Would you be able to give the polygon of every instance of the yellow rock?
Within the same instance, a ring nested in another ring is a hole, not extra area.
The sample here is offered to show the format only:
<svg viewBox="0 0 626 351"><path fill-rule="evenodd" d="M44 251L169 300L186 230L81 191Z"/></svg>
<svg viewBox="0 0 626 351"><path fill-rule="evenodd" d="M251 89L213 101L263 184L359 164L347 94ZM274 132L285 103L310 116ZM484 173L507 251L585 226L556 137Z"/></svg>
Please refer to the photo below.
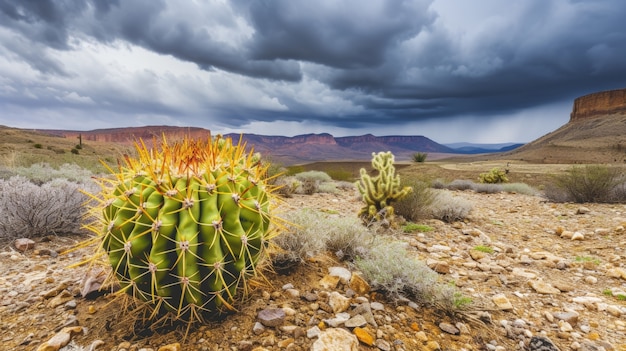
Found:
<svg viewBox="0 0 626 351"><path fill-rule="evenodd" d="M181 346L180 343L172 343L174 344L170 344L160 347L159 347L157 351L179 351L181 350Z"/></svg>
<svg viewBox="0 0 626 351"><path fill-rule="evenodd" d="M370 286L360 275L356 274L353 273L349 284L350 288L360 295L365 295L369 293L370 291Z"/></svg>
<svg viewBox="0 0 626 351"><path fill-rule="evenodd" d="M340 278L336 276L327 275L321 279L318 284L322 288L328 290L332 290L336 288L339 282Z"/></svg>
<svg viewBox="0 0 626 351"><path fill-rule="evenodd" d="M594 331L591 331L587 336L588 339L594 341L599 339L600 337L598 333Z"/></svg>
<svg viewBox="0 0 626 351"><path fill-rule="evenodd" d="M412 330L419 331L422 329L420 328L418 323L416 322L412 322L410 325L410 327Z"/></svg>
<svg viewBox="0 0 626 351"><path fill-rule="evenodd" d="M373 336L366 330L362 328L359 327L355 327L353 331L359 341L369 346L371 346L374 344L375 340L374 336Z"/></svg>

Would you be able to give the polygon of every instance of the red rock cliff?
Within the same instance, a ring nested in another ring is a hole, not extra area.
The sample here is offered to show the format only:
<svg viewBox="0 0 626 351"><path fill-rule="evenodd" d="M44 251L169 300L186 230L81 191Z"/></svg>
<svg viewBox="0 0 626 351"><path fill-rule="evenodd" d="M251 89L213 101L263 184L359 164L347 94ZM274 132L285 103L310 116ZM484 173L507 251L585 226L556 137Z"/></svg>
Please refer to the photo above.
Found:
<svg viewBox="0 0 626 351"><path fill-rule="evenodd" d="M576 121L581 119L603 115L618 113L626 113L626 89L620 89L616 90L613 90L594 93L577 98L574 102L573 110L570 116L570 122Z"/></svg>

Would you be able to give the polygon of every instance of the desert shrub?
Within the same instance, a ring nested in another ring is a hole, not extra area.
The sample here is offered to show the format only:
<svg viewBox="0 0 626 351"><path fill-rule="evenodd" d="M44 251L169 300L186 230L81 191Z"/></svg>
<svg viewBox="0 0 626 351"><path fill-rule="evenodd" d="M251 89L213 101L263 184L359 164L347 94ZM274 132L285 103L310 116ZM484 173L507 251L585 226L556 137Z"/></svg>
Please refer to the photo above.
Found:
<svg viewBox="0 0 626 351"><path fill-rule="evenodd" d="M435 189L445 189L447 185L445 181L441 179L436 179L432 181L431 182L431 187Z"/></svg>
<svg viewBox="0 0 626 351"><path fill-rule="evenodd" d="M76 183L63 179L58 179L39 185L22 176L14 176L7 180L0 180L0 239L13 239L19 237L38 237L53 234L81 233L81 219L85 213L83 205L88 197L79 191L80 186Z"/></svg>
<svg viewBox="0 0 626 351"><path fill-rule="evenodd" d="M37 163L27 167L18 167L13 170L18 175L28 178L32 182L40 185L57 178L64 179L72 182L85 183L91 183L92 172L75 164L68 164L68 163L61 165L58 169L51 166L47 163Z"/></svg>
<svg viewBox="0 0 626 351"><path fill-rule="evenodd" d="M426 161L428 154L426 153L420 152L416 152L418 153L414 153L412 156L413 161L417 163L422 163Z"/></svg>
<svg viewBox="0 0 626 351"><path fill-rule="evenodd" d="M302 181L300 188L303 193L307 195L311 195L318 192L319 190L319 182L315 180L311 179L307 179Z"/></svg>
<svg viewBox="0 0 626 351"><path fill-rule="evenodd" d="M446 222L452 222L465 219L473 208L472 204L470 201L458 196L454 196L448 191L438 190L430 207L431 217L442 220Z"/></svg>
<svg viewBox="0 0 626 351"><path fill-rule="evenodd" d="M362 257L358 257L354 263L363 276L370 284L374 290L382 290L394 298L408 297L416 299L418 302L452 309L460 304L456 302L461 295L454 286L440 281L439 275L428 267L424 262L417 259L414 254L408 251L406 243L399 241L389 240L385 237L376 237L366 254Z"/></svg>
<svg viewBox="0 0 626 351"><path fill-rule="evenodd" d="M79 154L79 150L75 148L72 148L71 151L72 154L76 154L77 156Z"/></svg>
<svg viewBox="0 0 626 351"><path fill-rule="evenodd" d="M301 186L301 182L292 176L281 176L275 179L275 185L277 188L277 193L282 196L288 198L293 196L293 194L297 192L299 187Z"/></svg>
<svg viewBox="0 0 626 351"><path fill-rule="evenodd" d="M601 203L610 202L617 202L616 194L626 181L619 169L596 165L588 165L583 167L575 166L563 174L554 176L553 188L546 188L545 196L552 201L556 201L563 202L563 197L568 201L580 203L589 202L597 202Z"/></svg>
<svg viewBox="0 0 626 351"><path fill-rule="evenodd" d="M320 193L328 193L333 194L338 193L339 190L336 183L334 182L324 182L320 184L319 183L318 190Z"/></svg>
<svg viewBox="0 0 626 351"><path fill-rule="evenodd" d="M397 202L394 206L395 213L402 216L409 221L416 221L425 218L429 215L429 207L432 203L435 195L433 190L429 187L427 183L421 181L410 179L404 181L403 186L409 186L413 188L413 191Z"/></svg>
<svg viewBox="0 0 626 351"><path fill-rule="evenodd" d="M319 183L324 182L331 182L332 178L326 173L321 171L305 171L307 172L303 172L295 174L295 177L299 180L305 182L303 181L311 180L319 182Z"/></svg>
<svg viewBox="0 0 626 351"><path fill-rule="evenodd" d="M334 183L336 188L340 190L355 190L356 188L355 184L353 182L345 181L337 181L335 182Z"/></svg>
<svg viewBox="0 0 626 351"><path fill-rule="evenodd" d="M34 143L36 144L33 144L33 147L38 149L42 149L43 145L42 147L42 144L38 143Z"/></svg>
<svg viewBox="0 0 626 351"><path fill-rule="evenodd" d="M444 188L452 190L457 190L461 191L468 190L473 190L475 186L474 182L470 180L463 180L457 179L444 186Z"/></svg>
<svg viewBox="0 0 626 351"><path fill-rule="evenodd" d="M502 185L500 184L484 183L477 183L479 184L474 184L473 189L475 192L480 193L484 193L489 194L498 193L503 191Z"/></svg>
<svg viewBox="0 0 626 351"><path fill-rule="evenodd" d="M504 183L508 182L508 179L506 175L506 171L500 169L496 167L496 168L491 169L490 172L486 173L481 173L479 176L479 182L482 183L487 183L491 184Z"/></svg>
<svg viewBox="0 0 626 351"><path fill-rule="evenodd" d="M297 211L286 213L283 217L289 224L283 234L275 238L273 242L279 249L273 259L274 265L278 269L299 264L309 258L325 251L332 251L344 260L354 257L358 252L363 251L362 247L372 240L372 233L362 226L357 218L349 218L339 217L309 209L302 209Z"/></svg>
<svg viewBox="0 0 626 351"><path fill-rule="evenodd" d="M533 195L533 196L538 194L538 191L532 187L527 184L523 183L509 183L505 184L500 185L502 189L504 192L522 194L529 195Z"/></svg>

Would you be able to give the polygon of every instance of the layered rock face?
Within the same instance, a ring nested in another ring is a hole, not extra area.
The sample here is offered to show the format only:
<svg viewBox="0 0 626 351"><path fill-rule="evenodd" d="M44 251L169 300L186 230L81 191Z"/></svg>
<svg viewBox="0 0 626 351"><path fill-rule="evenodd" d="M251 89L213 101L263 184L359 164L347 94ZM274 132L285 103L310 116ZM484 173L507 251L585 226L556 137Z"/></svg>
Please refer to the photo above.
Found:
<svg viewBox="0 0 626 351"><path fill-rule="evenodd" d="M574 102L573 110L570 116L570 122L597 116L618 113L626 113L626 89L620 89L616 90L613 90L594 93L577 98Z"/></svg>

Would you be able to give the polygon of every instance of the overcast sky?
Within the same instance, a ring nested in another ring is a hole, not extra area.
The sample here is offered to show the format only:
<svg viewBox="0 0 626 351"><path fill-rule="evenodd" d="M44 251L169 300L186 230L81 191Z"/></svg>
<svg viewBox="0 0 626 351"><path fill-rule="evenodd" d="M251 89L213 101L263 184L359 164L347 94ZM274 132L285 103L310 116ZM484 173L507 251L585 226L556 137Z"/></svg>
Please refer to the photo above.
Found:
<svg viewBox="0 0 626 351"><path fill-rule="evenodd" d="M222 133L235 132L293 136L298 134L328 132L336 136L370 134L379 135L423 135L441 143L466 141L480 143L529 142L567 123L574 98L593 92L626 87L626 3L622 0L389 0L231 0L0 0L0 124L13 127L80 130L151 125L198 126Z"/></svg>

